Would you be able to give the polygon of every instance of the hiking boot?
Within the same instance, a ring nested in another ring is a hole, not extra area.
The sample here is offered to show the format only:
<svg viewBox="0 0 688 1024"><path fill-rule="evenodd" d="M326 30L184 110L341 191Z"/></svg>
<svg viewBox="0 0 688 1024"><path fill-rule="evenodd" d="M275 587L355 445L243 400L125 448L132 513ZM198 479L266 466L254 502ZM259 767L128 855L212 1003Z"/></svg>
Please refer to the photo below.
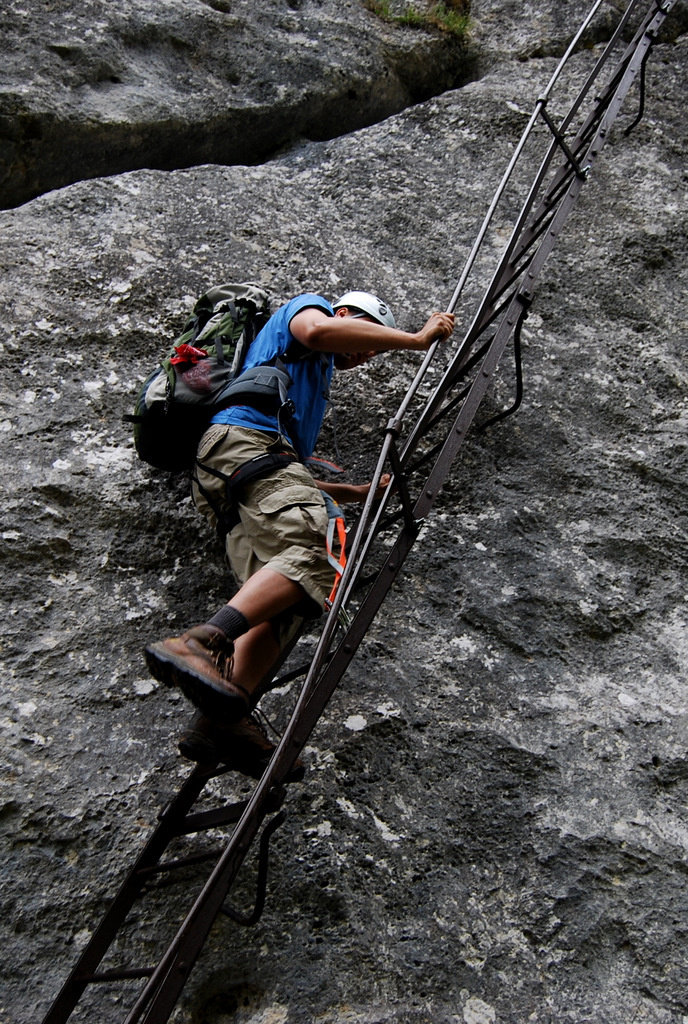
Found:
<svg viewBox="0 0 688 1024"><path fill-rule="evenodd" d="M244 688L232 681L234 643L216 626L205 624L193 628L182 635L152 644L145 649L145 657L149 670L155 679L168 686L177 686L202 712L226 722L238 721L248 713L250 701L249 694Z"/></svg>
<svg viewBox="0 0 688 1024"><path fill-rule="evenodd" d="M179 742L180 753L187 759L202 764L214 764L220 761L232 769L255 779L260 779L277 747L269 739L262 725L255 716L246 716L236 723L221 725L202 714L198 714L193 720L189 728L183 734ZM305 773L305 766L301 760L297 759L284 778L285 783L301 781Z"/></svg>

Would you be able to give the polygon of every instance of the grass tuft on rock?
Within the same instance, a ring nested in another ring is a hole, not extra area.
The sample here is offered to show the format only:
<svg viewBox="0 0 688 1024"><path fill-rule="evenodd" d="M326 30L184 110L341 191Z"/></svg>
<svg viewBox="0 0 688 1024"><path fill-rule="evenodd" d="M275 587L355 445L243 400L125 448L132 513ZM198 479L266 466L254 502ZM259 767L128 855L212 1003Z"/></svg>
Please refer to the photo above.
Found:
<svg viewBox="0 0 688 1024"><path fill-rule="evenodd" d="M403 26L425 29L436 28L462 39L466 35L470 21L470 0L443 0L424 7L412 2L400 4L390 0L365 0L366 8L387 22Z"/></svg>

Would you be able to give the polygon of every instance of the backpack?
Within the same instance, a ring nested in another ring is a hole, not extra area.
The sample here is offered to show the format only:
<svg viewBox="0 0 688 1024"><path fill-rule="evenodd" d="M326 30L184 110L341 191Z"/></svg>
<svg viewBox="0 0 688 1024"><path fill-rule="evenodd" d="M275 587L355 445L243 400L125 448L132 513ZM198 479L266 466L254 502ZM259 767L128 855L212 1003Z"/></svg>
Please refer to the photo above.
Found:
<svg viewBox="0 0 688 1024"><path fill-rule="evenodd" d="M194 462L198 444L213 415L225 404L228 387L240 369L250 344L269 318L269 301L266 292L257 285L249 283L231 284L215 286L198 299L181 333L160 365L145 380L138 395L133 414L123 416L124 421L132 423L135 448L140 458L156 468L176 472L190 469Z"/></svg>

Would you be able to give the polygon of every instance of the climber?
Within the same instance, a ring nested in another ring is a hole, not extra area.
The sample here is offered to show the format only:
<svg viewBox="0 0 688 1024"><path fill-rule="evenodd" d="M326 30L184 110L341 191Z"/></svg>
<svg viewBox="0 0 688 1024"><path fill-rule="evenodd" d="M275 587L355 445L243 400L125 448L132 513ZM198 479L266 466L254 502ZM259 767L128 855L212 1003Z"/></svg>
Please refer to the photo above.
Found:
<svg viewBox="0 0 688 1024"><path fill-rule="evenodd" d="M312 455L326 408L333 369L352 369L380 353L398 349L426 351L433 342L447 340L454 328L453 314L434 312L419 331L411 333L398 329L389 307L370 292L347 292L333 306L319 295L303 294L284 304L270 319L250 347L239 380L250 379L255 367L279 367L289 384L286 400L266 407L263 397L239 396L240 403L219 410L200 442L192 488L195 505L224 536L227 556L241 588L212 618L180 635L148 645L145 654L150 673L164 684L178 686L201 712L179 746L192 760L210 760L221 745L222 758L239 770L258 778L274 748L253 718L254 692L305 619L321 615L335 575L324 543L329 519L322 491L339 503L364 501L370 486L317 482L303 463ZM230 479L240 470L244 477L237 494Z"/></svg>

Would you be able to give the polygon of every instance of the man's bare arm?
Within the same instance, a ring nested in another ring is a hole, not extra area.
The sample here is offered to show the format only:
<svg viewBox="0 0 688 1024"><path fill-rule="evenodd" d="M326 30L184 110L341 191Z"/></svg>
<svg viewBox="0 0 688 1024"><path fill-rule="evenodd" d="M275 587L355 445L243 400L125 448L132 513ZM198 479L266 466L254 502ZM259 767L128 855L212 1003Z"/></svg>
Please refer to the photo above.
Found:
<svg viewBox="0 0 688 1024"><path fill-rule="evenodd" d="M311 350L338 353L375 353L393 350L403 350L426 351L434 341L447 339L453 331L455 319L452 313L435 312L418 332L407 332L375 323L365 319L348 316L345 309L338 310L334 317L315 307L308 307L295 315L290 322L290 330L300 343Z"/></svg>
<svg viewBox="0 0 688 1024"><path fill-rule="evenodd" d="M372 484L368 483L358 485L345 483L336 483L315 480L316 484L320 490L324 491L338 503L343 504L362 503L366 500ZM381 498L390 480L390 474L383 474L375 494L375 498Z"/></svg>

